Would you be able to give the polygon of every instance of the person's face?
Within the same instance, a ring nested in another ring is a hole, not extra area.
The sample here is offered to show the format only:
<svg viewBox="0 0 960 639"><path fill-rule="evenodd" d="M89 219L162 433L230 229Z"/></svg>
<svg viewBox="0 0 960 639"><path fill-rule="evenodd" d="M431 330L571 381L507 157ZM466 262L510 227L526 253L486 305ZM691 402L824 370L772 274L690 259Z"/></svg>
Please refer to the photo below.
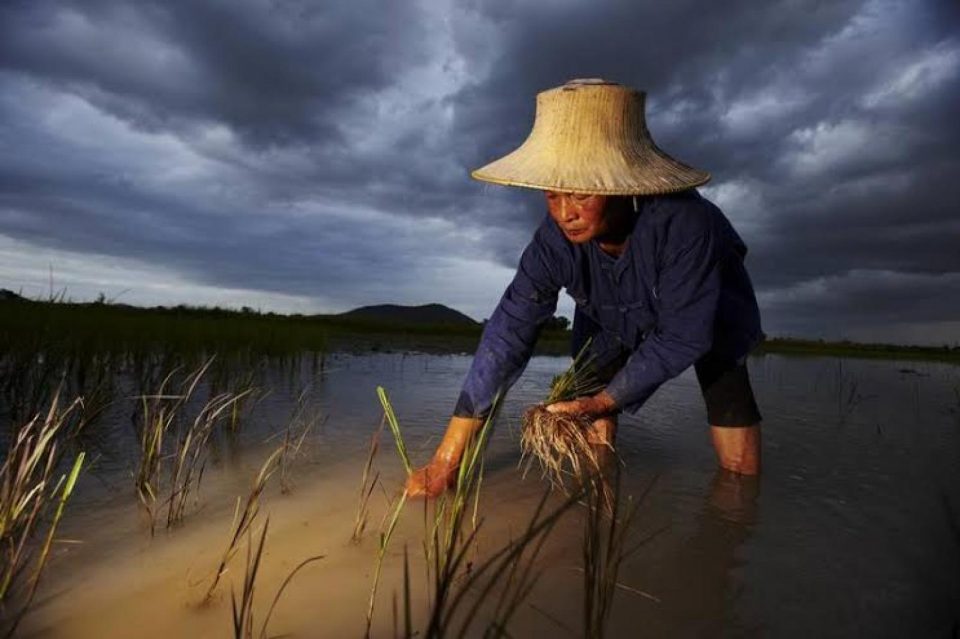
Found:
<svg viewBox="0 0 960 639"><path fill-rule="evenodd" d="M560 193L552 191L545 192L550 215L562 230L567 239L574 243L585 243L595 238L602 237L608 231L605 213L608 197L603 195L598 195L574 193Z"/></svg>

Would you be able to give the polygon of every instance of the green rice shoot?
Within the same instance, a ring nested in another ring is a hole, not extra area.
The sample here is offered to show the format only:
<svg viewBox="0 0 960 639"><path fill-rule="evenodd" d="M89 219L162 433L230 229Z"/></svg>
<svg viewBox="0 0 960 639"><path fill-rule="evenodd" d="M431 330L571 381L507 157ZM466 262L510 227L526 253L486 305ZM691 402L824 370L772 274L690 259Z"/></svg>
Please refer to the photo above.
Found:
<svg viewBox="0 0 960 639"><path fill-rule="evenodd" d="M548 396L543 403L528 408L522 416L521 443L521 465L526 461L528 470L534 457L539 463L542 473L555 486L563 488L570 477L580 482L591 473L599 472L601 463L597 448L588 435L593 420L588 416L549 412L546 407L557 402L570 401L576 398L595 394L603 389L603 385L598 382L593 358L586 355L590 345L589 339L581 349L568 369L553 379Z"/></svg>

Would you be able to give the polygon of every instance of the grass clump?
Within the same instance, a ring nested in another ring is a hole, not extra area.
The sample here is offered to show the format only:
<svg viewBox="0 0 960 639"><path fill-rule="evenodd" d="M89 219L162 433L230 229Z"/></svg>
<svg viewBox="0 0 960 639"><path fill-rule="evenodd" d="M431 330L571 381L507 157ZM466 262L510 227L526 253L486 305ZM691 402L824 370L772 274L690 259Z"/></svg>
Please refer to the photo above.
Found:
<svg viewBox="0 0 960 639"><path fill-rule="evenodd" d="M599 392L604 386L597 381L592 358L585 357L591 342L587 341L569 368L552 381L549 394L543 403L527 408L522 417L521 440L522 460L528 460L527 469L533 459L537 460L545 477L555 486L564 487L569 476L580 482L592 473L599 472L601 463L596 446L587 438L592 419L586 416L563 413L551 413L546 408L551 404L574 399Z"/></svg>

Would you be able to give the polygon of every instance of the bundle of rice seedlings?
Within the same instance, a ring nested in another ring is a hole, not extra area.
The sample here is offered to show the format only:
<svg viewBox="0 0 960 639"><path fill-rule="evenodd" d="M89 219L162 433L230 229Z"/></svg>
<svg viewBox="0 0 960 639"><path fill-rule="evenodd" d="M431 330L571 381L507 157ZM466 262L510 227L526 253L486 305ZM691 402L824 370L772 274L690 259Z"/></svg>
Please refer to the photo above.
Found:
<svg viewBox="0 0 960 639"><path fill-rule="evenodd" d="M593 420L587 416L549 412L546 407L557 402L568 401L601 391L604 386L597 381L593 359L585 357L591 342L588 341L580 351L569 368L552 380L550 393L543 403L527 408L522 417L521 442L522 455L521 464L527 459L527 471L533 458L538 460L543 473L556 487L564 488L566 477L571 477L579 483L588 476L600 471L601 461L597 448L589 439L588 432Z"/></svg>

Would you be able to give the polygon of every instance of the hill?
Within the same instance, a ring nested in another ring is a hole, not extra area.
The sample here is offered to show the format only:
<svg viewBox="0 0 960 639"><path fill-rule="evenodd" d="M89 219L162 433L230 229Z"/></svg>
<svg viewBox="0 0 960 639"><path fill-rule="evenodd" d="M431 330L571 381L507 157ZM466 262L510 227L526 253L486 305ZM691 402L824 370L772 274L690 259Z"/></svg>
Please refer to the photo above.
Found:
<svg viewBox="0 0 960 639"><path fill-rule="evenodd" d="M460 312L441 304L430 304L418 306L406 306L389 304L360 307L333 317L355 320L411 324L451 325L467 327L479 326L478 322Z"/></svg>
<svg viewBox="0 0 960 639"><path fill-rule="evenodd" d="M0 288L0 301L28 301L27 299L12 291L4 288Z"/></svg>

